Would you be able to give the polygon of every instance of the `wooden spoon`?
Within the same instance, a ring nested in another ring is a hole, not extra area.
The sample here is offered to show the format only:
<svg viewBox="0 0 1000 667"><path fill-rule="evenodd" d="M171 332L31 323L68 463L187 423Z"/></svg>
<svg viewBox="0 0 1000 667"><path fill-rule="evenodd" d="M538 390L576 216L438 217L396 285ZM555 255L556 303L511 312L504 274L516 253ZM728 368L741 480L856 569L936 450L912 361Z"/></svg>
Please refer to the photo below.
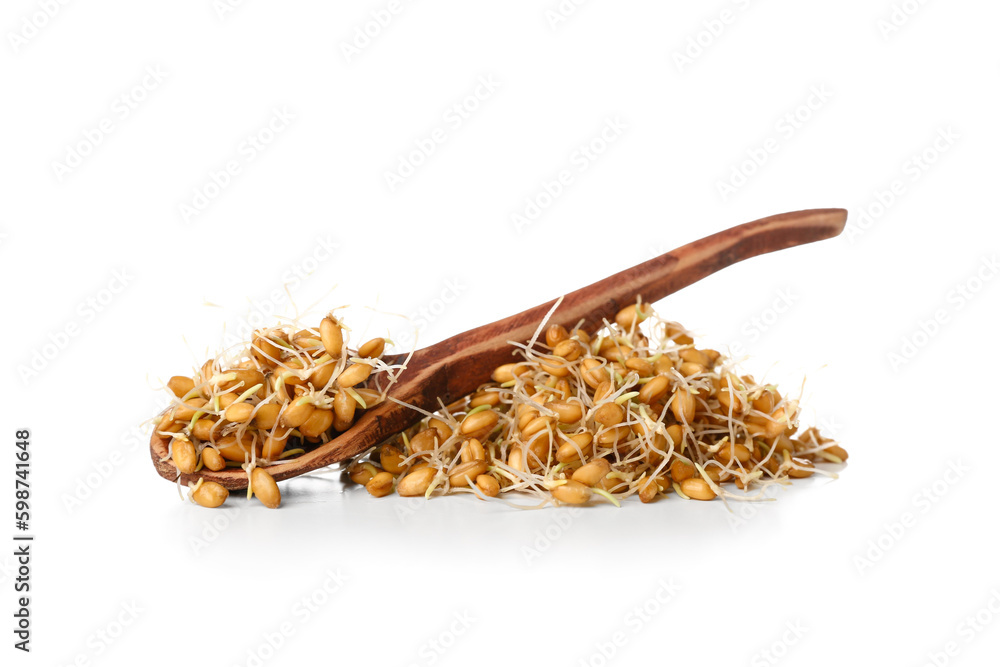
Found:
<svg viewBox="0 0 1000 667"><path fill-rule="evenodd" d="M754 256L837 236L844 228L848 211L841 209L816 209L781 214L743 224L691 243L566 295L551 322L572 326L583 319L583 328L592 332L600 328L603 319L613 320L615 313L641 296L644 302L655 302L725 267ZM389 391L392 398L432 411L439 407L439 397L446 405L472 392L489 379L494 367L515 360L508 341L527 342L556 301L551 301L496 322L476 328L415 352L399 380ZM266 468L276 480L283 480L351 458L416 423L424 415L388 399L363 413L351 428L329 442L290 460ZM233 490L247 487L246 473L239 467L212 472L206 469L180 478L184 485L203 477ZM159 474L172 482L178 473L171 460L166 460L168 441L154 433L150 445L152 459Z"/></svg>

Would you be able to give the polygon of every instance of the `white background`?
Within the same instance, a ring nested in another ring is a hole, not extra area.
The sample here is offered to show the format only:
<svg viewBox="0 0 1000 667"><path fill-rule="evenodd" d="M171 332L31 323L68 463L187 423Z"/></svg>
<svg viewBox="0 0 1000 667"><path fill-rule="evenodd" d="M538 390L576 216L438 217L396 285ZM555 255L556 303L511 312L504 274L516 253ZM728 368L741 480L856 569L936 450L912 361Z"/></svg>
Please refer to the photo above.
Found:
<svg viewBox="0 0 1000 667"><path fill-rule="evenodd" d="M0 271L4 287L3 540L13 533L13 431L32 429L33 653L12 649L14 562L6 546L2 558L4 664L299 664L357 661L378 664L638 664L643 661L729 665L926 664L983 665L1000 650L1000 594L994 497L997 309L995 197L998 101L996 3L838 2L584 3L562 21L552 19L557 3L409 1L354 54L344 50L388 3L248 2L220 12L221 3L88 2L59 5L18 0L4 3L0 77ZM794 392L804 376L807 419L825 425L852 454L838 481L809 480L763 504L733 507L668 498L652 505L521 512L459 496L416 506L343 486L337 473L285 483L280 511L233 497L225 513L188 505L153 470L140 424L159 408L159 382L190 369L287 281L296 305L315 314L344 303L359 330L369 322L365 305L414 317L423 344L522 310L707 234L769 213L828 206L851 210L846 236L736 265L657 304L662 313L705 335L705 344L748 351L748 368ZM520 229L513 220L564 169L572 182ZM393 189L385 179L439 128L444 141ZM247 140L267 127L276 109L293 118L250 158ZM611 121L614 140L585 160L580 152ZM234 159L240 169L224 188L212 188L212 176ZM194 216L183 213L205 191L214 196ZM347 579L334 594L322 590L331 572ZM473 95L465 118L450 110ZM305 614L302 597L323 602Z"/></svg>

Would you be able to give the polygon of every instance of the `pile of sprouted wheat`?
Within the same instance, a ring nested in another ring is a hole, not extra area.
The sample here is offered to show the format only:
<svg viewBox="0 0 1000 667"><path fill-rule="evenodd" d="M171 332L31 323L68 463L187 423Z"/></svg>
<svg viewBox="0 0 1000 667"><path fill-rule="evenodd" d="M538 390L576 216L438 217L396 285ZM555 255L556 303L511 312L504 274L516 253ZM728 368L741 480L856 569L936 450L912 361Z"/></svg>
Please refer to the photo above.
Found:
<svg viewBox="0 0 1000 667"><path fill-rule="evenodd" d="M799 402L782 395L774 385L760 385L715 350L698 348L687 329L657 316L649 305L640 302L623 309L596 334L544 322L531 342L516 346L519 360L495 368L490 382L468 397L426 416L418 425L358 458L347 468L350 479L377 497L389 495L421 496L472 493L483 499L514 492L537 497L540 506L552 502L578 505L597 500L615 503L636 494L644 504L672 494L684 499L761 498L766 487L819 473L835 476L814 463L843 463L848 452L813 428L798 429Z"/></svg>
<svg viewBox="0 0 1000 667"><path fill-rule="evenodd" d="M265 468L326 442L350 427L362 412L383 401L403 367L387 364L381 359L387 340L375 337L353 350L344 338L350 331L331 313L315 328L303 328L296 322L255 331L251 341L234 346L208 361L192 376L173 376L166 385L172 396L171 404L160 416L155 432L169 440L168 454L180 476L194 474L204 467L216 472L228 467L242 467L248 476L248 496L255 495L266 507L277 507L281 500L280 489ZM190 486L189 499L207 507L218 507L226 501L229 492L218 483L200 479Z"/></svg>

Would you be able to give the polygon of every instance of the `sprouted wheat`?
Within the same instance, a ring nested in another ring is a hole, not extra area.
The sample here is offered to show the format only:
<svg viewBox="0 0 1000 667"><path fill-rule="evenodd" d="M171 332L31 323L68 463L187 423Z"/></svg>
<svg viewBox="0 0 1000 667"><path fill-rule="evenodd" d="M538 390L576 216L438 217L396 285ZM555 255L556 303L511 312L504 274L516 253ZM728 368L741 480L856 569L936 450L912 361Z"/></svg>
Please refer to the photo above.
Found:
<svg viewBox="0 0 1000 667"><path fill-rule="evenodd" d="M396 492L404 497L471 493L483 499L513 492L538 498L536 507L550 503L579 505L596 500L617 504L635 494L644 504L673 493L694 500L762 498L765 487L818 473L837 476L814 465L818 462L843 463L848 452L813 428L799 429L799 402L782 395L775 386L760 384L715 350L697 348L690 333L679 324L659 318L649 305L640 301L623 309L596 334L543 322L532 343L516 345L517 361L496 367L491 381L461 400L425 416L419 424L349 463L348 477L378 498Z"/></svg>
<svg viewBox="0 0 1000 667"><path fill-rule="evenodd" d="M349 462L347 476L374 496L425 496L471 493L484 500L515 492L536 499L535 508L549 503L578 505L598 500L615 504L634 494L645 504L670 494L695 500L763 498L766 487L819 473L836 476L815 463L844 463L848 452L814 428L799 429L799 405L769 384L759 384L716 350L697 348L689 330L657 316L649 304L638 301L622 310L594 334L543 321L531 342L514 345L518 360L493 369L491 381L469 396L426 415L418 424ZM328 441L352 425L361 412L383 401L405 365L389 365L381 359L387 341L377 337L349 351L343 324L330 313L316 329L285 325L254 332L251 341L207 361L193 377L175 376L167 382L174 404L161 415L156 432L171 439L168 454L181 474L241 466L248 476L248 492L272 509L280 504L281 493L266 467ZM220 484L200 480L189 489L189 499L205 507L221 506L229 494Z"/></svg>
<svg viewBox="0 0 1000 667"><path fill-rule="evenodd" d="M167 458L172 460L179 474L193 474L204 468L215 471L238 466L247 472L248 497L255 495L267 507L276 508L281 502L280 490L265 468L326 442L351 426L362 412L385 400L386 393L398 377L401 367L387 364L381 358L386 342L382 337L367 341L355 352L348 347L346 326L331 314L323 318L318 328L301 328L297 322L255 331L251 341L234 347L205 362L193 376L174 376L165 385L172 395L172 403L159 417L155 432L170 440ZM218 507L229 495L220 484L200 480L189 489L189 499L205 507Z"/></svg>

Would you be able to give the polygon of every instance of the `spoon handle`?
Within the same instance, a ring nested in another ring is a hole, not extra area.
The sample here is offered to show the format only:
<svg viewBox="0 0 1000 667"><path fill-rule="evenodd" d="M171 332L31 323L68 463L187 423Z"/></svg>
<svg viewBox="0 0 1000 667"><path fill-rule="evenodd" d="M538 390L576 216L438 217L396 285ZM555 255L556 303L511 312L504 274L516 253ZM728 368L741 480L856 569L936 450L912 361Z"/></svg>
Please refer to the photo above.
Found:
<svg viewBox="0 0 1000 667"><path fill-rule="evenodd" d="M611 321L620 309L635 302L640 295L644 302L655 302L732 264L758 255L838 236L844 228L848 211L842 209L815 209L780 214L749 222L700 239L565 295L551 321L570 327L583 320L582 328L591 332L599 329L604 318ZM448 374L447 394L441 394L445 401L451 401L469 393L488 377L496 366L513 360L508 341L528 341L556 299L507 318L457 335L427 349L420 361L427 363L446 363L450 358L461 361L461 367Z"/></svg>

